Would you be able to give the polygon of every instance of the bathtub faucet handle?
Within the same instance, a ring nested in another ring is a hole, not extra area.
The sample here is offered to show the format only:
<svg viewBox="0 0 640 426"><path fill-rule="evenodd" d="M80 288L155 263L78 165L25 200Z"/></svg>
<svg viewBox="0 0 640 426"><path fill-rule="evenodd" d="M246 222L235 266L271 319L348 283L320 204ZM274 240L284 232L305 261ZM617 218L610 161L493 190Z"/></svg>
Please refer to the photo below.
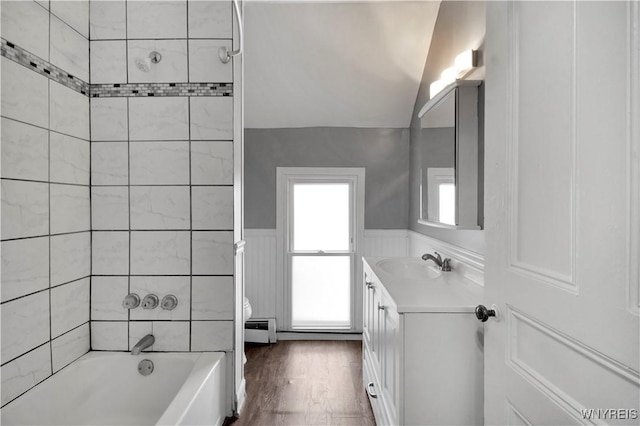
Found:
<svg viewBox="0 0 640 426"><path fill-rule="evenodd" d="M130 293L124 298L123 303L123 307L126 309L133 309L137 308L140 304L140 298L137 294L133 293Z"/></svg>
<svg viewBox="0 0 640 426"><path fill-rule="evenodd" d="M171 294L164 296L161 302L161 308L164 310L172 310L176 308L178 303L178 298L174 295Z"/></svg>
<svg viewBox="0 0 640 426"><path fill-rule="evenodd" d="M159 297L154 294L147 294L142 301L142 308L145 309L154 309L158 306L159 302Z"/></svg>

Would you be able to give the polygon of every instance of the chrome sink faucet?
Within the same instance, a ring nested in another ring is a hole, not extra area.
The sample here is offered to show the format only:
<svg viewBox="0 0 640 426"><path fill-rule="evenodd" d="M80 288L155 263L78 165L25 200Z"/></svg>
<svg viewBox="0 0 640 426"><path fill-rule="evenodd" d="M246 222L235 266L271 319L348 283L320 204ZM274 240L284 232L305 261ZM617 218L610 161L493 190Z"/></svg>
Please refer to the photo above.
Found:
<svg viewBox="0 0 640 426"><path fill-rule="evenodd" d="M431 254L427 253L422 256L422 259L426 261L431 260L436 264L441 271L446 272L451 271L450 261L452 260L449 258L442 259L441 255L434 251L435 256Z"/></svg>
<svg viewBox="0 0 640 426"><path fill-rule="evenodd" d="M148 334L141 339L140 340L133 348L131 352L132 355L139 355L141 351L152 346L154 344L155 340L154 336L152 334Z"/></svg>

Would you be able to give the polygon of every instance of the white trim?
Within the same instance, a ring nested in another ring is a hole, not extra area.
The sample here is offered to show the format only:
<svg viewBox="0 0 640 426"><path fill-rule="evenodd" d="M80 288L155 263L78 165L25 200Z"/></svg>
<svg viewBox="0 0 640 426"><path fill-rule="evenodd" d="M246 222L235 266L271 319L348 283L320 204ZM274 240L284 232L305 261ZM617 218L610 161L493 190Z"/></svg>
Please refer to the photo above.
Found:
<svg viewBox="0 0 640 426"><path fill-rule="evenodd" d="M244 377L243 377L238 388L236 392L235 399L235 407L234 414L239 415L241 414L244 408L247 394L246 391L246 381Z"/></svg>
<svg viewBox="0 0 640 426"><path fill-rule="evenodd" d="M339 340L362 341L362 334L359 332L355 333L351 332L347 333L329 333L307 332L278 332L277 335L278 340Z"/></svg>
<svg viewBox="0 0 640 426"><path fill-rule="evenodd" d="M276 315L277 323L285 330L291 330L291 313L290 306L291 302L287 274L287 258L286 254L288 234L288 219L287 202L290 183L296 180L345 180L351 182L354 193L354 203L352 217L352 233L354 240L352 244L352 250L354 255L351 296L352 298L351 327L350 331L362 331L362 288L357 283L362 273L362 262L364 239L364 194L365 168L343 168L331 167L325 168L301 167L277 167L276 186L276 236L277 244L276 257L277 261L276 276L277 293L276 300Z"/></svg>

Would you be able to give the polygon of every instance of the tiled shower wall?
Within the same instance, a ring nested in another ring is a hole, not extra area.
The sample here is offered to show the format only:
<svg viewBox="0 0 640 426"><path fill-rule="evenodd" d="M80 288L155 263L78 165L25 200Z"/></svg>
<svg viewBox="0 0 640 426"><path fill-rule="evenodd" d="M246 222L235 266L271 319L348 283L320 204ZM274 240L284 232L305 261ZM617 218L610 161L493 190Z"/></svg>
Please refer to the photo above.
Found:
<svg viewBox="0 0 640 426"><path fill-rule="evenodd" d="M1 344L2 406L87 352L90 346L89 328L90 270L90 202L89 173L90 161L88 84L89 76L88 1L28 1L4 1L0 4L2 45L1 113L2 201Z"/></svg>
<svg viewBox="0 0 640 426"><path fill-rule="evenodd" d="M153 333L156 339L153 351L198 351L231 350L233 346L233 80L233 63L222 64L218 57L218 47L232 45L232 9L230 1L91 1L91 174L92 250L91 341L93 350L129 350L144 334ZM174 310L136 308L127 312L121 302L130 291L143 298L152 292L161 299L170 293L178 297L178 307ZM149 58L151 52L160 52L161 62L153 63Z"/></svg>

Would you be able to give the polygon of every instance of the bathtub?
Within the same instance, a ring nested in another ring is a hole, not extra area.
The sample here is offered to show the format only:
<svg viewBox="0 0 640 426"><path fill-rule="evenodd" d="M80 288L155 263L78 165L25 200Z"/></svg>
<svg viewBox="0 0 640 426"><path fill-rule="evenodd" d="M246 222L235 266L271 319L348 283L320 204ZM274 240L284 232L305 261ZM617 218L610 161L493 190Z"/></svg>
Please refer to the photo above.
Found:
<svg viewBox="0 0 640 426"><path fill-rule="evenodd" d="M222 425L227 414L225 384L226 366L224 352L191 353L142 353L136 356L122 352L90 352L14 401L3 407L1 411L1 425L12 425ZM138 372L138 364L146 358L154 363L153 372L145 377Z"/></svg>

